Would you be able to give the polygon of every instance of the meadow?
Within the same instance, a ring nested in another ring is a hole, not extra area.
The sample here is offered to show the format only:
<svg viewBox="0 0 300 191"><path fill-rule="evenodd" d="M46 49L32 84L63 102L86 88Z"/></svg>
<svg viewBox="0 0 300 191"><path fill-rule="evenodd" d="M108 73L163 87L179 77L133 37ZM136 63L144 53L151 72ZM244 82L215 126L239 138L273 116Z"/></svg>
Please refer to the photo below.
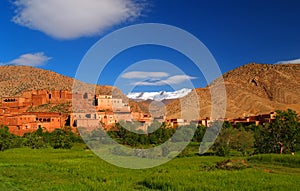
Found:
<svg viewBox="0 0 300 191"><path fill-rule="evenodd" d="M75 145L71 150L47 148L43 149L36 149L24 148L10 149L0 153L0 190L6 191L13 190L70 190L74 191L79 190L163 190L185 190L189 191L196 190L300 190L300 154L290 155L281 155L275 154L255 155L250 157L232 156L228 157L206 156L199 156L194 154L187 157L181 156L163 165L154 168L143 170L133 170L120 168L109 164L96 156L93 152L79 145Z"/></svg>

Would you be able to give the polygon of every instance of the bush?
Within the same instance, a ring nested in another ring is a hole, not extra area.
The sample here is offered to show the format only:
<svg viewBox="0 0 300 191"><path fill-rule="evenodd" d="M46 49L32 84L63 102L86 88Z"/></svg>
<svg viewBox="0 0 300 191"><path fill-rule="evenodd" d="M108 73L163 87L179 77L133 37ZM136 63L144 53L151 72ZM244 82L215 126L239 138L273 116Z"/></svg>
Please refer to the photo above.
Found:
<svg viewBox="0 0 300 191"><path fill-rule="evenodd" d="M23 139L23 145L31 148L34 149L46 148L47 146L46 142L44 140L43 136L38 134L38 132L34 132L32 133L28 133L24 134Z"/></svg>
<svg viewBox="0 0 300 191"><path fill-rule="evenodd" d="M51 133L50 144L54 149L71 149L73 145L72 138L72 132L67 131L62 129L56 129Z"/></svg>
<svg viewBox="0 0 300 191"><path fill-rule="evenodd" d="M245 131L243 128L238 129L228 128L224 128L226 129L222 129L214 144L212 148L215 152L216 155L221 156L228 156L230 153L230 149L234 149L242 153L243 157L244 156L250 153L254 145L254 136L252 132Z"/></svg>
<svg viewBox="0 0 300 191"><path fill-rule="evenodd" d="M217 161L216 167L217 169L230 170L238 170L247 168L249 166L246 162L246 160L237 159L233 160L227 159L229 160L225 160L218 162Z"/></svg>
<svg viewBox="0 0 300 191"><path fill-rule="evenodd" d="M13 146L13 142L14 136L13 135L9 133L8 128L7 126L1 126L0 129L0 151L3 151L7 149L11 148L12 144Z"/></svg>

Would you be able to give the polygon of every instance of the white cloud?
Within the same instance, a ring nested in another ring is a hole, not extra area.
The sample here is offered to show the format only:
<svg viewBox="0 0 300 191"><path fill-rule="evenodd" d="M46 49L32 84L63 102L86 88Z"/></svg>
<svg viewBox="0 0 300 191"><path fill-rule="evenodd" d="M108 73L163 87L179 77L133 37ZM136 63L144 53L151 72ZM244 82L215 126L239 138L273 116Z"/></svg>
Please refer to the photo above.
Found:
<svg viewBox="0 0 300 191"><path fill-rule="evenodd" d="M120 77L124 78L129 79L139 79L156 78L156 79L159 78L168 77L169 75L168 73L164 72L147 72L137 71L134 71L125 73Z"/></svg>
<svg viewBox="0 0 300 191"><path fill-rule="evenodd" d="M280 61L275 64L300 64L300 58L298 59L286 61Z"/></svg>
<svg viewBox="0 0 300 191"><path fill-rule="evenodd" d="M32 66L39 66L44 65L47 61L51 59L51 58L47 56L42 52L37 52L39 53L29 54L24 54L20 56L20 57L13 60L5 64L21 65Z"/></svg>
<svg viewBox="0 0 300 191"><path fill-rule="evenodd" d="M13 22L32 29L41 31L55 38L64 39L71 39L86 36L91 36L96 35L115 25L131 19L137 18L141 13L143 7L142 3L138 3L132 0L15 0L14 3L16 6L16 14L13 18Z"/></svg>
<svg viewBox="0 0 300 191"><path fill-rule="evenodd" d="M142 81L133 83L133 85L146 86L154 86L171 85L180 84L187 81L195 79L197 79L197 77L194 77L186 75L174 75L176 76L172 76L164 80L150 81Z"/></svg>

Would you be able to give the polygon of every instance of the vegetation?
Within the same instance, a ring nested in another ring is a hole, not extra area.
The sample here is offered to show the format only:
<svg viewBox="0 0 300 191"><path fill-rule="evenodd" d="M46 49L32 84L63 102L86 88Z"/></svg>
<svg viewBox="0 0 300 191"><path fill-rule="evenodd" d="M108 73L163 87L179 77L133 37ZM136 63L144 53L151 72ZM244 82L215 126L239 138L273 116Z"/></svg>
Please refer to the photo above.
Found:
<svg viewBox="0 0 300 191"><path fill-rule="evenodd" d="M274 154L270 155L258 155L247 158L238 158L231 156L228 158L213 156L196 156L176 158L168 163L154 168L143 170L132 170L120 168L109 164L96 156L89 150L84 150L85 146L80 144L75 144L71 150L46 148L47 149L33 149L25 148L11 149L0 153L0 190L34 190L38 191L57 190L70 190L74 191L85 190L130 190L161 190L165 191L172 190L265 190L299 190L300 171L299 166L300 155L296 154L295 156ZM294 166L295 162L299 165Z"/></svg>
<svg viewBox="0 0 300 191"><path fill-rule="evenodd" d="M27 133L22 137L12 135L8 130L8 127L4 126L5 127L0 127L0 151L3 151L7 149L13 148L28 147L33 149L37 149L46 148L50 146L54 148L55 149L70 149L74 143L79 142L77 143L82 143L83 141L80 137L67 128L63 129L57 129L50 133L46 131L45 133L42 128L40 128L36 131L31 133Z"/></svg>
<svg viewBox="0 0 300 191"><path fill-rule="evenodd" d="M290 109L286 111L277 111L276 119L270 123L263 126L259 126L255 131L255 143L256 153L294 153L297 149L297 142L299 145L300 127L299 118L295 112Z"/></svg>
<svg viewBox="0 0 300 191"><path fill-rule="evenodd" d="M253 134L251 131L247 131L243 128L238 129L231 127L228 128L224 128L219 135L216 140L214 145L213 146L213 150L217 152L215 153L219 156L228 156L230 152L230 150L236 150L242 153L243 156L250 154L252 149L254 145L254 139Z"/></svg>
<svg viewBox="0 0 300 191"><path fill-rule="evenodd" d="M217 138L212 148L217 156L228 156L233 150L238 151L245 155L253 154L255 152L256 154L261 153L294 153L295 151L299 151L300 135L300 125L298 116L295 112L291 110L283 111L277 111L276 119L272 121L263 125L258 126L252 125L248 126L244 126L238 123L234 129L229 123L224 123L223 128ZM216 121L215 123L211 125L217 125Z"/></svg>
<svg viewBox="0 0 300 191"><path fill-rule="evenodd" d="M300 190L299 182L300 176L300 156L298 152L299 134L299 126L298 117L293 111L277 111L278 115L275 121L262 126L232 127L230 123L223 123L223 127L211 150L204 155L199 156L199 146L207 127L191 125L180 127L176 130L183 132L173 136L176 131L165 124L153 123L146 134L140 134L132 130L139 124L131 123L117 124L114 130L109 132L110 136L120 143L131 147L140 148L154 147L168 140L175 142L187 141L190 133L195 131L192 141L175 159L161 166L145 170L129 170L113 166L103 161L92 153L78 136L69 129L58 129L52 132L46 132L41 128L35 132L26 134L22 137L15 136L9 133L7 127L0 128L0 155L0 190L105 190L232 190L284 190L288 188L292 190ZM97 129L86 134L91 142L100 142L106 145L108 140L103 139L103 130ZM110 150L112 154L117 154L125 157L129 155L120 147L115 147ZM170 155L168 148L162 148L162 156ZM283 143L284 149L278 145L278 142ZM260 153L278 153L276 154L258 154ZM221 124L215 121L215 125ZM293 155L289 153L297 152ZM139 155L144 153L135 153Z"/></svg>
<svg viewBox="0 0 300 191"><path fill-rule="evenodd" d="M291 110L285 111L277 111L276 119L270 123L267 123L262 126L243 126L239 124L234 127L228 122L222 123L218 121L213 122L209 128L213 128L218 129L221 123L223 126L212 148L215 154L219 156L228 156L233 152L238 152L243 156L261 153L293 153L300 150L300 127L297 114ZM199 125L197 126L193 124L176 128L178 129L171 128L165 123L161 123L154 121L149 127L147 132L138 129L140 124L135 122L124 122L118 123L107 134L112 138L121 144L136 148L148 148L163 144L167 141L176 142L190 142L201 143L207 127ZM10 134L7 127L0 127L0 150L26 146L35 149L44 148L50 146L56 149L61 148L70 149L75 142L83 142L83 140L69 129L58 129L50 133L39 129L35 132L26 134L21 138ZM100 129L96 129L91 132L87 132L84 136L88 136L89 146L99 143L107 144L111 141L104 138L105 131ZM163 147L162 156L168 155L172 150ZM179 156L184 156L190 154L186 149ZM120 148L116 148L111 152L121 153Z"/></svg>
<svg viewBox="0 0 300 191"><path fill-rule="evenodd" d="M3 151L10 148L13 145L13 141L14 137L13 135L9 133L8 128L9 127L4 126L6 127L1 126L3 127L0 127L0 151Z"/></svg>
<svg viewBox="0 0 300 191"><path fill-rule="evenodd" d="M68 114L70 113L71 103L69 102L64 102L66 103L56 104L49 104L51 103L41 105L34 107L30 106L27 110L27 112L52 112Z"/></svg>
<svg viewBox="0 0 300 191"><path fill-rule="evenodd" d="M156 121L154 121L154 123L150 125L148 131L152 133L145 133L142 131L136 131L138 124L133 123L129 122L123 122L122 125L118 123L114 128L116 130L108 132L109 135L114 139L121 144L122 144L135 147L142 147L154 145L158 145L163 143L170 139L175 132L175 129L168 127L165 123L161 124Z"/></svg>

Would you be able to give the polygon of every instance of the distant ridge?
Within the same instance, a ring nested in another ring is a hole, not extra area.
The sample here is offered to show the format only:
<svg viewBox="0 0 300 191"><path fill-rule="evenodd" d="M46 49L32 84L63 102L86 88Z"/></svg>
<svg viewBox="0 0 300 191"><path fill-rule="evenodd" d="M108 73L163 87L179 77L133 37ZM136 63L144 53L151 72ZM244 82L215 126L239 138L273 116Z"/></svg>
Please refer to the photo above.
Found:
<svg viewBox="0 0 300 191"><path fill-rule="evenodd" d="M29 66L22 66L6 65L4 66L0 66L0 97L15 96L21 95L23 91L38 90L67 90L71 91L73 86L74 80L73 78L61 75L52 71L42 69ZM98 85L96 88L96 92L100 94L110 94L114 89L120 97L126 98L126 96L122 94L120 90L112 86L108 86L104 85L102 86Z"/></svg>
<svg viewBox="0 0 300 191"><path fill-rule="evenodd" d="M300 64L263 64L251 63L240 67L239 67L224 74L223 77L226 89L227 98L226 117L231 118L267 113L279 109L283 110L290 108L300 113ZM217 86L220 82L220 80L216 79L206 88L198 88L194 90L198 93L200 108L200 118L210 117L211 107L211 100L209 88L211 86ZM177 99L167 105L168 117L172 118L176 118L180 117L180 99Z"/></svg>

